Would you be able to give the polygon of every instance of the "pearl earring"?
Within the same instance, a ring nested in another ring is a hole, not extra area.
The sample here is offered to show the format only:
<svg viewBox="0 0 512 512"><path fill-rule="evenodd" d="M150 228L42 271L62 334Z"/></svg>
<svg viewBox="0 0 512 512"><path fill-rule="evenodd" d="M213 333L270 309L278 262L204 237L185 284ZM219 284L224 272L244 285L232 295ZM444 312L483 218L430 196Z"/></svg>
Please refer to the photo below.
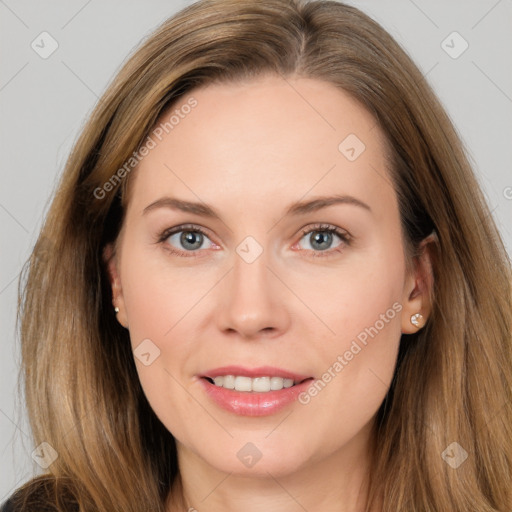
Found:
<svg viewBox="0 0 512 512"><path fill-rule="evenodd" d="M411 323L416 327L421 328L424 324L424 316L419 313L415 313L417 314L412 315L410 319Z"/></svg>
<svg viewBox="0 0 512 512"><path fill-rule="evenodd" d="M116 306L114 309L114 310L116 314L119 313L119 308Z"/></svg>

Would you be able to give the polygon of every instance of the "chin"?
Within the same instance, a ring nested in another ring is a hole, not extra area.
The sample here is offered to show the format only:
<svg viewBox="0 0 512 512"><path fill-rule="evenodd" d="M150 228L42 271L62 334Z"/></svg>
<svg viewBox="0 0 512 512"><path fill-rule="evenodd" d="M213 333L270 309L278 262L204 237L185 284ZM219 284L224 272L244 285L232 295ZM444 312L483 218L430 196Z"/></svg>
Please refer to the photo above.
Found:
<svg viewBox="0 0 512 512"><path fill-rule="evenodd" d="M219 471L242 477L267 478L271 475L276 478L286 476L302 469L307 465L308 461L304 448L304 441L297 443L272 442L268 439L257 440L258 436L245 436L244 441L240 438L232 440L228 446L218 446L217 450L207 453L196 452L202 458L209 464ZM255 441L250 441L251 437Z"/></svg>

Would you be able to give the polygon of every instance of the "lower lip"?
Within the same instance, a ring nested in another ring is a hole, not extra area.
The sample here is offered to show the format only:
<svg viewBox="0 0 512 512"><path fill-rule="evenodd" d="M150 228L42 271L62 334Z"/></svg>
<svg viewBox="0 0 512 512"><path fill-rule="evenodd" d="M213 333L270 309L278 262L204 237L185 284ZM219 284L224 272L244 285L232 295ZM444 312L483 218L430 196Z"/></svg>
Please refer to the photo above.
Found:
<svg viewBox="0 0 512 512"><path fill-rule="evenodd" d="M282 390L265 392L242 392L234 390L230 390L213 384L204 378L200 378L201 383L207 394L217 405L223 409L241 416L267 416L278 412L296 400L301 392L305 391L312 382L313 378L289 388L283 388Z"/></svg>

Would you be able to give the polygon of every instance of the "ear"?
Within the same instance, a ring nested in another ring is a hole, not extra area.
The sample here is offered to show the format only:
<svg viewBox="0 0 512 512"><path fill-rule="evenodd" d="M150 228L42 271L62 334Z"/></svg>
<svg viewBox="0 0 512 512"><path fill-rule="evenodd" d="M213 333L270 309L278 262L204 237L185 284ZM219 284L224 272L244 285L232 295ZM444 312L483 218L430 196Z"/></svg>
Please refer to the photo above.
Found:
<svg viewBox="0 0 512 512"><path fill-rule="evenodd" d="M434 232L425 238L420 244L417 255L413 259L413 267L406 278L402 303L403 308L402 313L402 333L407 334L415 333L423 327L431 314L434 282L433 263L438 242L437 234ZM415 324L411 320L411 316L420 314L415 320Z"/></svg>
<svg viewBox="0 0 512 512"><path fill-rule="evenodd" d="M112 243L105 246L103 250L103 259L107 269L107 274L108 274L112 292L112 296L113 308L117 308L120 310L115 314L118 321L123 327L128 328L128 324L124 300L118 266L118 259L114 245Z"/></svg>

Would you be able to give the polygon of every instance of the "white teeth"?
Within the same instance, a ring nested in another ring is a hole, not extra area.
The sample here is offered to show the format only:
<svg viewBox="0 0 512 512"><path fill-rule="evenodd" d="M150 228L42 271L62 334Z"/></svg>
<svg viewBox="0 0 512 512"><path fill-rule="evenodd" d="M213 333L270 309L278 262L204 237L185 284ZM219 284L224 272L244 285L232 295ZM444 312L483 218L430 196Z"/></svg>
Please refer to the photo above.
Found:
<svg viewBox="0 0 512 512"><path fill-rule="evenodd" d="M254 378L252 381L252 391L259 392L267 392L271 390L271 378L269 377L260 377L258 378Z"/></svg>
<svg viewBox="0 0 512 512"><path fill-rule="evenodd" d="M222 387L226 388L227 389L234 389L235 387L235 377L231 375L227 375L229 376L224 376L223 379Z"/></svg>
<svg viewBox="0 0 512 512"><path fill-rule="evenodd" d="M224 377L222 376L218 376L213 379L216 386L223 386L224 381Z"/></svg>
<svg viewBox="0 0 512 512"><path fill-rule="evenodd" d="M294 383L293 379L265 376L253 378L242 376L225 375L227 376L218 376L213 379L214 383L216 386L243 392L266 392L279 390L292 387Z"/></svg>
<svg viewBox="0 0 512 512"><path fill-rule="evenodd" d="M252 391L252 379L248 377L240 376L236 376L235 379L235 390L238 391Z"/></svg>
<svg viewBox="0 0 512 512"><path fill-rule="evenodd" d="M286 388L292 387L294 385L294 381L291 379L283 379L283 386Z"/></svg>

